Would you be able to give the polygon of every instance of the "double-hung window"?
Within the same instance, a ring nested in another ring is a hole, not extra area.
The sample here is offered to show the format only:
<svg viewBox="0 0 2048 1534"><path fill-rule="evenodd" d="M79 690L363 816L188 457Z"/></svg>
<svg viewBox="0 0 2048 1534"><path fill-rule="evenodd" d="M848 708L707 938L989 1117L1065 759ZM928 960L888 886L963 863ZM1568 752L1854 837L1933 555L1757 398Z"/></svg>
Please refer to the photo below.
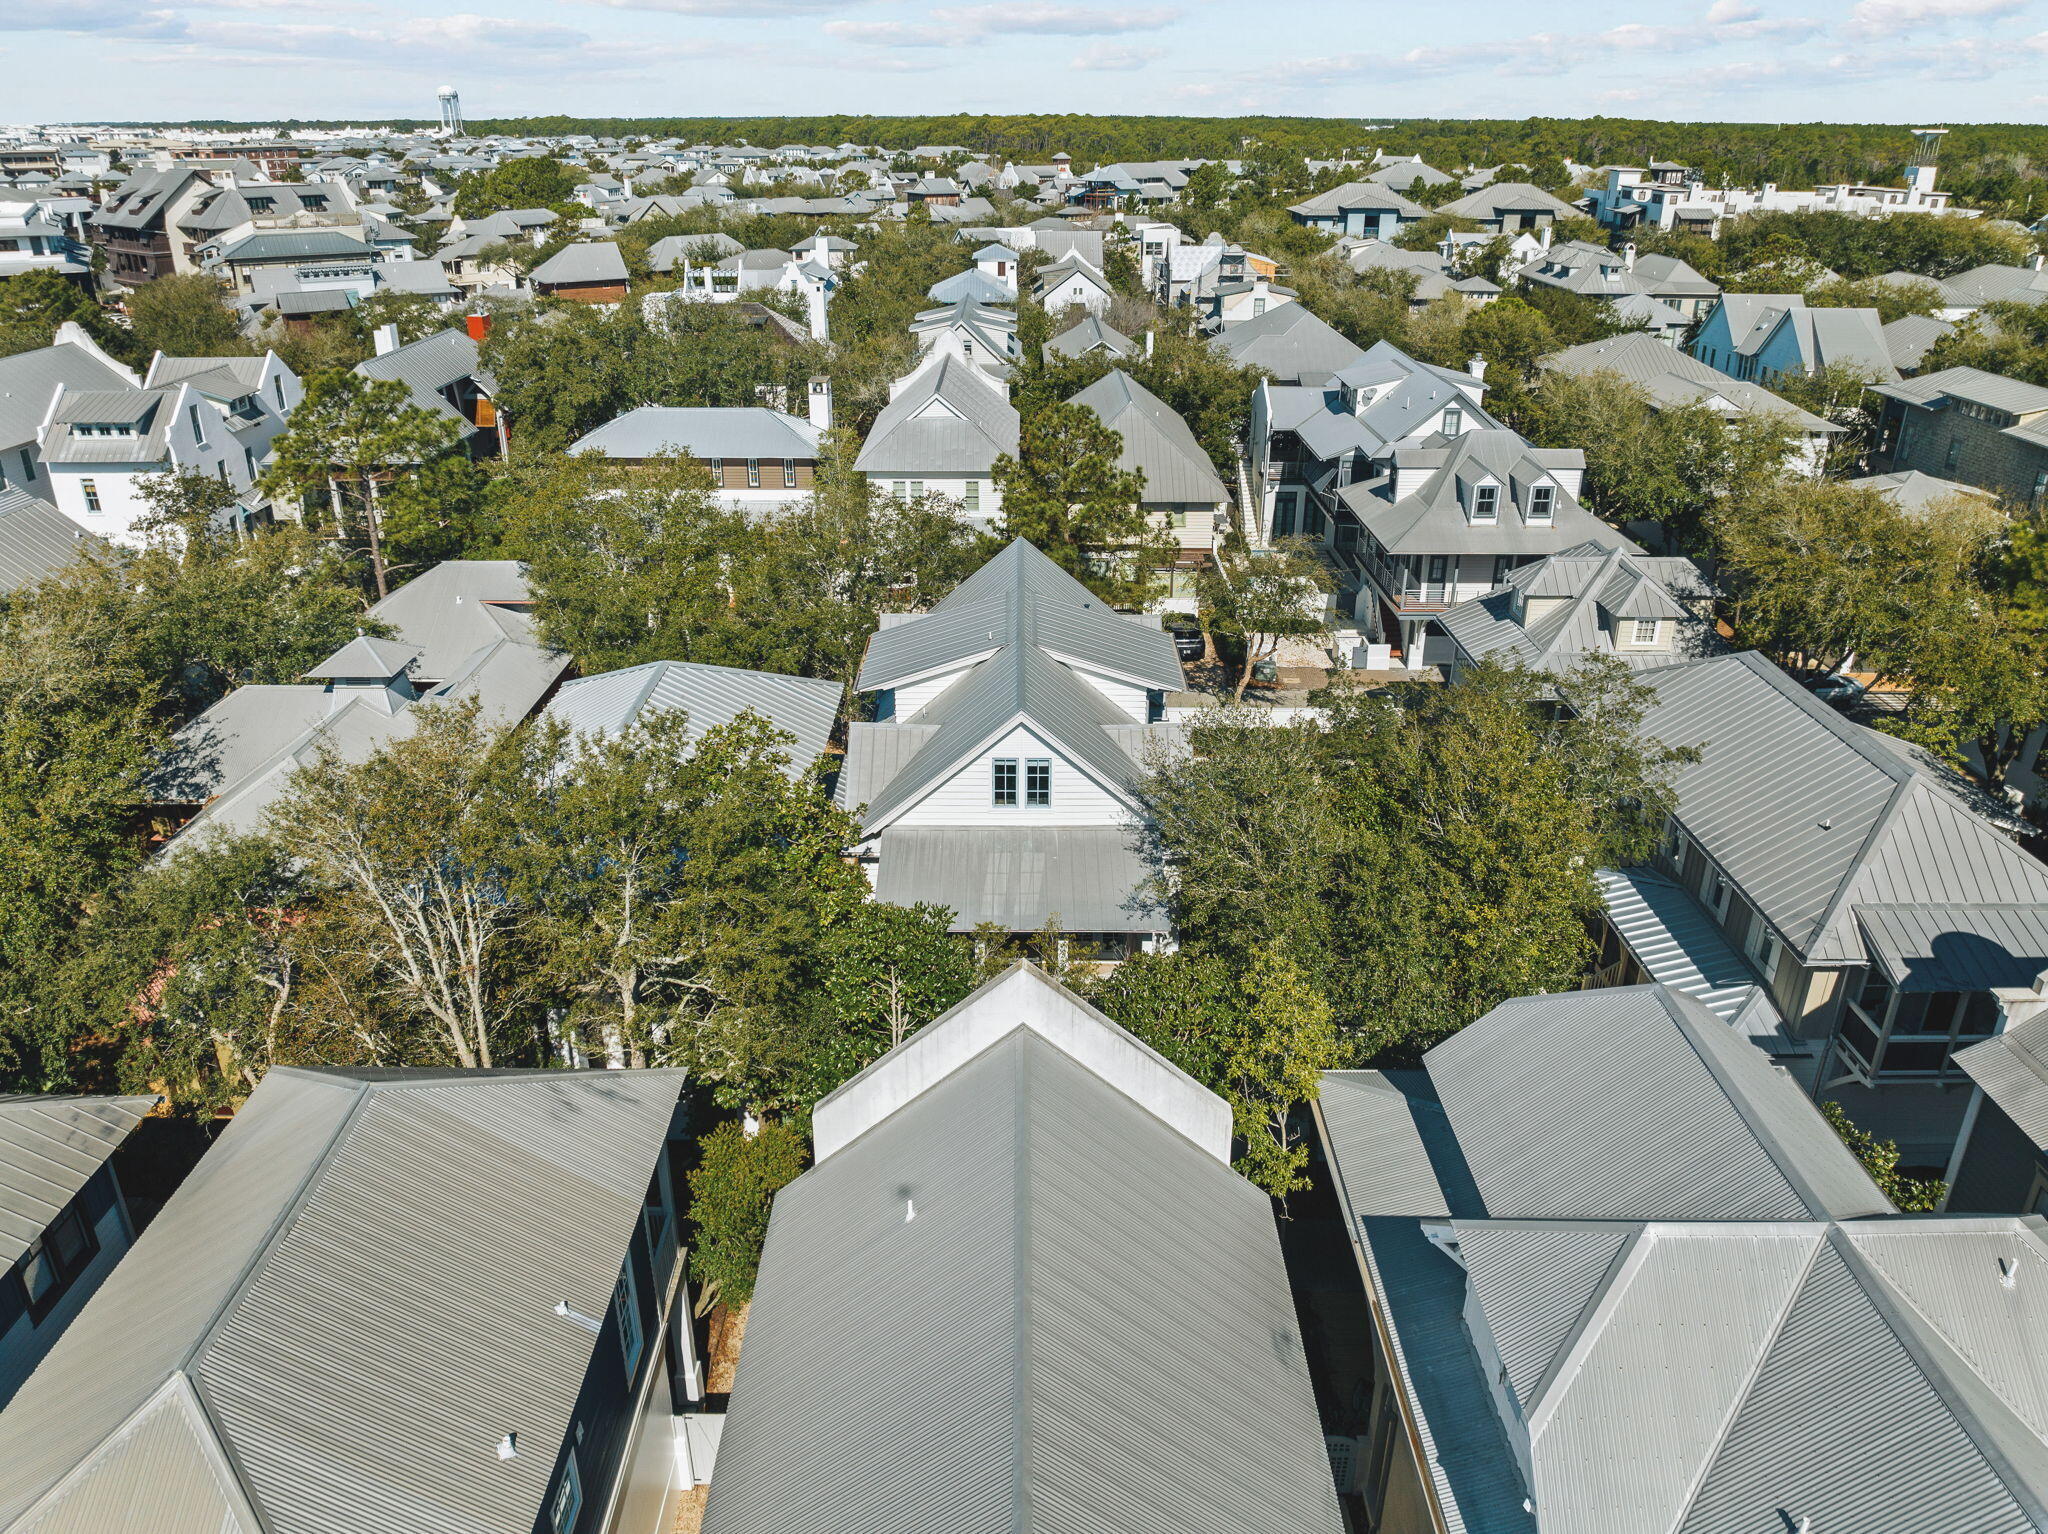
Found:
<svg viewBox="0 0 2048 1534"><path fill-rule="evenodd" d="M1555 487L1547 484L1539 484L1530 488L1527 519L1531 524L1546 525L1553 521L1554 509Z"/></svg>
<svg viewBox="0 0 2048 1534"><path fill-rule="evenodd" d="M783 482L785 488L794 488L797 484L797 464L795 460L785 458L783 472Z"/></svg>
<svg viewBox="0 0 2048 1534"><path fill-rule="evenodd" d="M981 481L975 478L969 478L964 482L963 508L968 515L978 515L980 510L980 499Z"/></svg>
<svg viewBox="0 0 2048 1534"><path fill-rule="evenodd" d="M1028 807L1050 807L1052 787L1052 765L1049 759L1035 759L1025 762L1025 802Z"/></svg>
<svg viewBox="0 0 2048 1534"><path fill-rule="evenodd" d="M626 1378L629 1383L637 1380L638 1366L645 1348L636 1281L629 1258L613 1296L613 1310L617 1322Z"/></svg>
<svg viewBox="0 0 2048 1534"><path fill-rule="evenodd" d="M1488 484L1476 486L1473 492L1472 521L1476 523L1492 524L1498 521L1498 508L1499 486Z"/></svg>
<svg viewBox="0 0 2048 1534"><path fill-rule="evenodd" d="M1453 406L1446 409L1443 415L1441 429L1444 436L1454 437L1461 435L1464 422L1463 408Z"/></svg>
<svg viewBox="0 0 2048 1534"><path fill-rule="evenodd" d="M993 759L992 766L992 802L997 807L1016 807L1019 802L1018 760L1014 758Z"/></svg>
<svg viewBox="0 0 2048 1534"><path fill-rule="evenodd" d="M750 457L747 461L747 483L750 488L759 488L761 481L760 460Z"/></svg>
<svg viewBox="0 0 2048 1534"><path fill-rule="evenodd" d="M723 486L723 460L719 458L711 458L706 460L706 466L715 486Z"/></svg>
<svg viewBox="0 0 2048 1534"><path fill-rule="evenodd" d="M80 484L87 511L95 513L100 512L102 508L95 481L91 479L83 479Z"/></svg>

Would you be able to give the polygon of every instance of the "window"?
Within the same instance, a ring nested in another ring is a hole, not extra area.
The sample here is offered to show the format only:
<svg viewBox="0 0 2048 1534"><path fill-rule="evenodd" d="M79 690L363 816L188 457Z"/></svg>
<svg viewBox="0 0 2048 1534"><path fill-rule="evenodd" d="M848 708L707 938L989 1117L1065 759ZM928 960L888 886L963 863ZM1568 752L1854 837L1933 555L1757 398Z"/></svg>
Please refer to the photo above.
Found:
<svg viewBox="0 0 2048 1534"><path fill-rule="evenodd" d="M1944 473L1953 473L1957 467L1961 445L1960 438L1951 436L1944 460Z"/></svg>
<svg viewBox="0 0 2048 1534"><path fill-rule="evenodd" d="M722 486L724 482L723 473L723 460L719 458L711 458L706 461L706 465L715 485Z"/></svg>
<svg viewBox="0 0 2048 1534"><path fill-rule="evenodd" d="M1052 765L1049 759L1033 759L1026 762L1025 797L1027 807L1049 807L1051 802L1052 778Z"/></svg>
<svg viewBox="0 0 2048 1534"><path fill-rule="evenodd" d="M1252 309L1254 317L1263 315L1266 311L1267 300L1264 296L1254 297Z"/></svg>
<svg viewBox="0 0 2048 1534"><path fill-rule="evenodd" d="M907 481L893 481L892 492L895 499L902 501L908 499L908 486Z"/></svg>
<svg viewBox="0 0 2048 1534"><path fill-rule="evenodd" d="M1689 844L1688 840L1675 821L1669 821L1666 827L1664 850L1675 874L1682 877L1686 867Z"/></svg>
<svg viewBox="0 0 2048 1534"><path fill-rule="evenodd" d="M1652 646L1657 643L1659 632L1659 622L1655 619L1637 619L1632 621L1631 642L1638 646Z"/></svg>
<svg viewBox="0 0 2048 1534"><path fill-rule="evenodd" d="M1427 584L1431 586L1441 586L1445 584L1448 574L1448 556L1440 555L1428 556Z"/></svg>
<svg viewBox="0 0 2048 1534"><path fill-rule="evenodd" d="M925 492L925 487L923 481L913 479L910 483L910 494L913 499L922 497Z"/></svg>
<svg viewBox="0 0 2048 1534"><path fill-rule="evenodd" d="M188 405L188 416L193 436L197 444L203 447L207 444L198 405Z"/></svg>
<svg viewBox="0 0 2048 1534"><path fill-rule="evenodd" d="M574 1448L568 1450L561 1478L549 1510L550 1524L556 1534L574 1534L583 1503L583 1493Z"/></svg>
<svg viewBox="0 0 2048 1534"><path fill-rule="evenodd" d="M273 378L273 392L277 407L281 410L285 407L284 390L282 374Z"/></svg>
<svg viewBox="0 0 2048 1534"><path fill-rule="evenodd" d="M797 484L797 465L795 460L784 460L783 481L785 488L794 488Z"/></svg>
<svg viewBox="0 0 2048 1534"><path fill-rule="evenodd" d="M90 479L81 480L81 489L83 494L86 510L93 513L99 513L102 508L95 481Z"/></svg>
<svg viewBox="0 0 2048 1534"><path fill-rule="evenodd" d="M1498 507L1499 489L1497 485L1486 484L1474 487L1472 507L1472 521L1476 523L1495 523L1498 519Z"/></svg>
<svg viewBox="0 0 2048 1534"><path fill-rule="evenodd" d="M1442 419L1442 431L1444 435L1454 437L1462 434L1463 424L1463 413L1462 408L1454 406L1445 410Z"/></svg>
<svg viewBox="0 0 2048 1534"><path fill-rule="evenodd" d="M1014 759L995 759L992 763L992 803L998 807L1015 807L1018 803L1018 761Z"/></svg>
<svg viewBox="0 0 2048 1534"><path fill-rule="evenodd" d="M1184 530L1188 524L1188 514L1185 506L1176 506L1170 511L1169 518L1171 527L1176 530Z"/></svg>
<svg viewBox="0 0 2048 1534"><path fill-rule="evenodd" d="M1767 983L1774 980L1782 945L1760 915L1753 911L1751 915L1751 926L1747 949L1758 970Z"/></svg>
<svg viewBox="0 0 2048 1534"><path fill-rule="evenodd" d="M1717 917L1723 919L1727 916L1732 896L1733 887L1729 880L1717 870L1711 869L1707 872L1703 889L1705 902Z"/></svg>
<svg viewBox="0 0 2048 1534"><path fill-rule="evenodd" d="M761 483L760 460L750 457L747 461L747 483L750 488L758 488Z"/></svg>
<svg viewBox="0 0 2048 1534"><path fill-rule="evenodd" d="M23 449L20 453L21 470L24 481L32 482L35 477L35 470L33 461L29 450Z"/></svg>
<svg viewBox="0 0 2048 1534"><path fill-rule="evenodd" d="M1539 484L1530 489L1527 520L1533 524L1549 524L1553 521L1554 509L1555 487L1547 484Z"/></svg>
<svg viewBox="0 0 2048 1534"><path fill-rule="evenodd" d="M1294 534L1297 505L1297 491L1284 491L1277 494L1275 503L1274 536L1279 537L1290 536Z"/></svg>
<svg viewBox="0 0 2048 1534"><path fill-rule="evenodd" d="M2038 510L2042 508L2044 500L2048 500L2048 470L2043 470L2036 474L2031 495L2030 502L2033 509Z"/></svg>
<svg viewBox="0 0 2048 1534"><path fill-rule="evenodd" d="M972 516L980 512L980 493L981 483L978 479L970 478L965 481L963 495L964 510Z"/></svg>
<svg viewBox="0 0 2048 1534"><path fill-rule="evenodd" d="M245 445L244 449L245 461L245 471L248 477L253 480L256 476L256 469L252 449Z"/></svg>
<svg viewBox="0 0 2048 1534"><path fill-rule="evenodd" d="M75 1206L67 1210L33 1242L14 1268L22 1288L32 1324L41 1322L90 1262L98 1249L93 1231Z"/></svg>
<svg viewBox="0 0 2048 1534"><path fill-rule="evenodd" d="M618 1325L626 1379L631 1383L637 1379L639 1363L644 1351L644 1340L636 1281L629 1258L613 1297L613 1312Z"/></svg>
<svg viewBox="0 0 2048 1534"><path fill-rule="evenodd" d="M1492 584L1497 587L1506 583L1509 575L1515 567L1515 558L1511 555L1500 555L1495 558Z"/></svg>

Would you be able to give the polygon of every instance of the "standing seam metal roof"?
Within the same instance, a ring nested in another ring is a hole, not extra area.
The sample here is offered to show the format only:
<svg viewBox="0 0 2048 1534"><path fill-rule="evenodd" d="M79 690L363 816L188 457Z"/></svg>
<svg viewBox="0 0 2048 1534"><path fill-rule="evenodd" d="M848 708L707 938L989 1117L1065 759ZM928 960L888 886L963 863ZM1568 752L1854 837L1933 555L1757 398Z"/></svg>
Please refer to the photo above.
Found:
<svg viewBox="0 0 2048 1534"><path fill-rule="evenodd" d="M103 1097L19 1094L0 1094L0 1271L9 1270L159 1101L155 1096Z"/></svg>

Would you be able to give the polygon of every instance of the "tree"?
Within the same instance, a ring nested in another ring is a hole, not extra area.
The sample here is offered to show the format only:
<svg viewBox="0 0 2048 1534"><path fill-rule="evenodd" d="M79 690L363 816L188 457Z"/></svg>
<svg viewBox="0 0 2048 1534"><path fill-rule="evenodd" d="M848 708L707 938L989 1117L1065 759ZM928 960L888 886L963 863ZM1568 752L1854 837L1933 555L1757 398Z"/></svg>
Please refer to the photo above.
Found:
<svg viewBox="0 0 2048 1534"><path fill-rule="evenodd" d="M1116 1021L1230 1102L1233 1112L1238 1171L1277 1198L1310 1185L1301 1111L1319 1095L1321 1073L1340 1064L1343 1052L1328 1004L1282 946L1268 944L1253 951L1243 966L1214 954L1139 955L1091 989L1091 999Z"/></svg>
<svg viewBox="0 0 2048 1534"><path fill-rule="evenodd" d="M69 321L83 327L105 350L126 351L127 334L110 323L104 311L80 287L50 268L33 268L0 281L0 356L49 347L59 326Z"/></svg>
<svg viewBox="0 0 2048 1534"><path fill-rule="evenodd" d="M974 987L976 975L969 941L950 932L951 910L923 903L905 907L871 900L858 905L827 936L827 997L836 1021L830 1052L821 1060L816 1095L822 1097L966 996Z"/></svg>
<svg viewBox="0 0 2048 1534"><path fill-rule="evenodd" d="M699 1139L699 1165L687 1174L691 1197L690 1216L695 1232L689 1257L692 1273L703 1290L700 1313L716 1302L737 1310L751 1299L764 1246L773 1196L802 1172L807 1153L802 1136L787 1124L772 1120L761 1123L751 1136L739 1122L723 1123Z"/></svg>
<svg viewBox="0 0 2048 1534"><path fill-rule="evenodd" d="M552 159L539 156L522 156L504 161L491 169L458 178L454 207L455 216L466 219L480 218L495 212L517 209L551 209L568 203L580 178L573 170Z"/></svg>
<svg viewBox="0 0 2048 1534"><path fill-rule="evenodd" d="M345 487L353 487L360 498L357 510L369 553L374 586L379 599L388 594L387 567L380 517L382 488L402 471L432 463L458 450L462 431L453 421L412 403L409 389L401 380L371 380L349 370L316 374L307 381L303 398L272 445L272 461L259 482L268 494L297 496L305 505L324 486L337 539L349 536L352 518L346 505Z"/></svg>
<svg viewBox="0 0 2048 1534"><path fill-rule="evenodd" d="M1496 391L1515 389L1532 377L1539 359L1558 349L1557 339L1543 313L1513 295L1505 295L1481 307L1464 322L1459 335L1460 349L1484 359L1489 369L1489 378Z"/></svg>
<svg viewBox="0 0 2048 1534"><path fill-rule="evenodd" d="M1326 596L1333 586L1327 567L1306 542L1287 541L1272 550L1256 552L1218 548L1214 563L1198 576L1197 588L1203 615L1210 630L1242 642L1243 656L1233 696L1241 701L1257 664L1276 655L1285 639L1321 636L1329 631Z"/></svg>
<svg viewBox="0 0 2048 1534"><path fill-rule="evenodd" d="M1212 210L1219 206L1228 194L1230 179L1227 168L1220 161L1204 161L1189 172L1186 181L1178 195L1178 200L1184 207L1203 211Z"/></svg>
<svg viewBox="0 0 2048 1534"><path fill-rule="evenodd" d="M1939 1211L1947 1186L1940 1179L1922 1179L1903 1175L1898 1171L1899 1151L1895 1142L1879 1140L1856 1126L1839 1103L1828 1101L1820 1104L1822 1116L1868 1173L1879 1189L1900 1211L1908 1213Z"/></svg>
<svg viewBox="0 0 2048 1534"><path fill-rule="evenodd" d="M130 291L126 301L137 349L143 357L159 351L172 357L247 356L255 350L238 330L234 316L224 301L224 291L218 280L201 272L157 278Z"/></svg>
<svg viewBox="0 0 2048 1534"><path fill-rule="evenodd" d="M998 455L991 476L1002 498L1006 537L1024 537L1113 605L1140 605L1153 583L1153 571L1166 557L1164 541L1149 527L1140 503L1144 485L1143 471L1118 469L1122 439L1085 406L1050 404L1033 409L1022 421L1019 456Z"/></svg>
<svg viewBox="0 0 2048 1534"><path fill-rule="evenodd" d="M515 1040L508 1031L532 977L509 953L526 915L511 897L512 866L526 802L520 787L537 776L527 733L505 734L483 720L474 701L448 706L420 706L408 714L412 731L362 762L350 762L330 746L292 775L286 795L271 810L269 832L297 856L332 926L333 949L357 963L363 988L373 990L390 1010L393 1033L378 1042L379 1052L404 1058L440 1058L466 1068L490 1068Z"/></svg>

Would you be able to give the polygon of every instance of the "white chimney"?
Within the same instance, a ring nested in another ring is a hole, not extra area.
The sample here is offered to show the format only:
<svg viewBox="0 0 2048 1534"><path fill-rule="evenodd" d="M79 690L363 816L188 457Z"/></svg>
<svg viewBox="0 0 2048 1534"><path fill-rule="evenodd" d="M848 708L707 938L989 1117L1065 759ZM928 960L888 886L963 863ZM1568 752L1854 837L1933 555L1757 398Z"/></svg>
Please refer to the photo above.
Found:
<svg viewBox="0 0 2048 1534"><path fill-rule="evenodd" d="M1637 245L1633 242L1626 242L1622 250L1624 270L1633 271L1637 257Z"/></svg>
<svg viewBox="0 0 2048 1534"><path fill-rule="evenodd" d="M1144 344L1145 354L1148 359L1154 355L1156 333L1148 328L1144 336Z"/></svg>
<svg viewBox="0 0 2048 1534"><path fill-rule="evenodd" d="M832 388L830 378L825 375L814 375L809 379L808 400L808 417L812 425L822 432L831 430L833 426Z"/></svg>
<svg viewBox="0 0 2048 1534"><path fill-rule="evenodd" d="M384 356L400 348L400 333L398 323L392 322L377 327L373 333L374 348L376 356Z"/></svg>
<svg viewBox="0 0 2048 1534"><path fill-rule="evenodd" d="M1475 380L1484 381L1488 361L1481 355L1476 353L1468 361L1466 370Z"/></svg>

